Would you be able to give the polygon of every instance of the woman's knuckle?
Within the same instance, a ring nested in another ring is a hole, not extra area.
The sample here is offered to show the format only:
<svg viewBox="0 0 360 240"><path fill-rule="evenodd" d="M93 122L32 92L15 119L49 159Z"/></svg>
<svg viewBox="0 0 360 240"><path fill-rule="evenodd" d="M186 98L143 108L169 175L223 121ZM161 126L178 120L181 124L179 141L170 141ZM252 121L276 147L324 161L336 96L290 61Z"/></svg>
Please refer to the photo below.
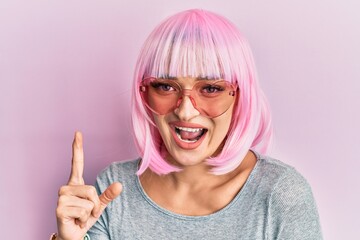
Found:
<svg viewBox="0 0 360 240"><path fill-rule="evenodd" d="M87 205L87 209L91 211L93 210L91 209L93 209L95 205L92 201L88 201Z"/></svg>
<svg viewBox="0 0 360 240"><path fill-rule="evenodd" d="M61 186L58 192L58 194L59 196L64 195L67 191L67 186Z"/></svg>
<svg viewBox="0 0 360 240"><path fill-rule="evenodd" d="M97 195L97 192L94 186L88 186L87 188L87 192L92 196Z"/></svg>
<svg viewBox="0 0 360 240"><path fill-rule="evenodd" d="M62 208L58 207L56 210L56 216L59 218L63 218L64 214L64 212Z"/></svg>
<svg viewBox="0 0 360 240"><path fill-rule="evenodd" d="M58 206L60 206L64 204L65 201L66 203L65 197L66 196L62 195L58 198Z"/></svg>
<svg viewBox="0 0 360 240"><path fill-rule="evenodd" d="M88 213L87 209L83 208L79 211L79 214L81 218L85 218L88 214Z"/></svg>

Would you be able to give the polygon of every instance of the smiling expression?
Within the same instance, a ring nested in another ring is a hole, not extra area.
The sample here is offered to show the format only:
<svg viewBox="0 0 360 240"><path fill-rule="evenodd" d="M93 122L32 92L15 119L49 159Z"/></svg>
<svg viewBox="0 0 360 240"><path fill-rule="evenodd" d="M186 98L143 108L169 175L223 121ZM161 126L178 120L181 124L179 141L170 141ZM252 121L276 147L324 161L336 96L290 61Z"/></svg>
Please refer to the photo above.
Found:
<svg viewBox="0 0 360 240"><path fill-rule="evenodd" d="M194 107L192 102L189 97L185 96L182 100L179 106L171 112L164 115L153 114L154 120L167 151L166 159L171 163L180 167L191 166L203 163L209 157L217 155L221 150L225 138L229 129L232 118L233 102L228 110L221 115L214 118L211 118L201 115L199 111ZM178 84L179 82L184 89L191 89L195 83L196 78L190 78L177 78Z"/></svg>

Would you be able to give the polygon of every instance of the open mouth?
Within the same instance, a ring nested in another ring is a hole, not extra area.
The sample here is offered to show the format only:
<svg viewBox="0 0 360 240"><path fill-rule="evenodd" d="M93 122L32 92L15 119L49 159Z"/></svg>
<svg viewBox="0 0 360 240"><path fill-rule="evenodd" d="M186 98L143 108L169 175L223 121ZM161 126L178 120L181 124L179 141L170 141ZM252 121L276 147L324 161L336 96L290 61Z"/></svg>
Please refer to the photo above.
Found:
<svg viewBox="0 0 360 240"><path fill-rule="evenodd" d="M198 141L207 131L207 129L203 128L195 128L181 127L175 126L175 132L177 137L182 141L188 143L194 143Z"/></svg>

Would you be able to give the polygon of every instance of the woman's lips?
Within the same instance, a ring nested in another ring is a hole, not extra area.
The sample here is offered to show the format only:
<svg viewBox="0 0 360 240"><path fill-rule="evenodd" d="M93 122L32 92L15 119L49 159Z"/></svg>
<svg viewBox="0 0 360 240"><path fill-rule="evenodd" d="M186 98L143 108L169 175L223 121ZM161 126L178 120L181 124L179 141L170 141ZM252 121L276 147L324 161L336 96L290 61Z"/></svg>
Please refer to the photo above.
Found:
<svg viewBox="0 0 360 240"><path fill-rule="evenodd" d="M177 145L181 148L189 150L197 148L202 142L204 139L206 135L207 131L207 129L202 126L198 124L189 123L185 122L170 122L169 124L171 128L171 133Z"/></svg>

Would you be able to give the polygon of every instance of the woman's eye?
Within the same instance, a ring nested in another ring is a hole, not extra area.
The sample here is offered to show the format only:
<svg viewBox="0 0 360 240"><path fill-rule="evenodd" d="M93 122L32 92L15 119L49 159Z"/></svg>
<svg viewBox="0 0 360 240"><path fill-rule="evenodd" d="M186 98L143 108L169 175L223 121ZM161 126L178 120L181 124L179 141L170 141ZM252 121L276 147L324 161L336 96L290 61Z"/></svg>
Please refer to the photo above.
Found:
<svg viewBox="0 0 360 240"><path fill-rule="evenodd" d="M214 85L210 85L208 86L204 86L202 89L203 93L217 93L224 90L222 87Z"/></svg>
<svg viewBox="0 0 360 240"><path fill-rule="evenodd" d="M153 82L155 83L151 83L151 86L157 90L160 91L175 91L174 87L173 87L170 85L165 83Z"/></svg>
<svg viewBox="0 0 360 240"><path fill-rule="evenodd" d="M158 88L161 90L166 91L171 91L173 88L169 85L165 84L161 84Z"/></svg>

